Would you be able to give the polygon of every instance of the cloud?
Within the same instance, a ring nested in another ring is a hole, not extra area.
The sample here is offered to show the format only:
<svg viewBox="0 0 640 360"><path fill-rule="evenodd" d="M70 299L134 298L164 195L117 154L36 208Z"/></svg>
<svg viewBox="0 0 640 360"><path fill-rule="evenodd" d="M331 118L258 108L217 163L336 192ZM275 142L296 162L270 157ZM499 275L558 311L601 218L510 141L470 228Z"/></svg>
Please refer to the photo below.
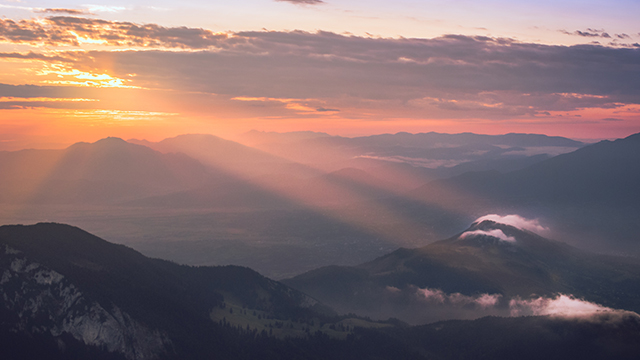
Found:
<svg viewBox="0 0 640 360"><path fill-rule="evenodd" d="M205 29L174 27L64 16L17 21L0 18L0 40L23 44L32 44L44 61L66 61L82 72L108 74L124 80L130 74L137 74L130 84L142 87L214 94L227 97L316 100L309 104L308 116L325 116L338 109L343 117L358 116L412 118L424 118L425 112L436 118L477 118L480 111L483 118L499 120L528 117L593 108L614 109L630 104L640 104L640 49L607 47L599 45L557 46L523 43L511 39L476 36L449 35L431 39L373 38L341 35L329 32L273 31L214 33ZM60 46L81 46L85 41L97 46L146 47L142 50L112 51L108 49L92 51L70 51L43 55L41 44ZM17 58L37 55L12 53L0 56ZM298 114L301 110L281 107L281 111ZM353 109L377 109L381 111L359 111Z"/></svg>
<svg viewBox="0 0 640 360"><path fill-rule="evenodd" d="M502 295L496 294L483 294L481 295L475 299L475 302L481 306L479 307L486 308L497 305L498 302L501 296Z"/></svg>
<svg viewBox="0 0 640 360"><path fill-rule="evenodd" d="M40 60L48 62L71 62L71 59L62 56L52 55L47 55L40 53L36 53L31 51L26 53L18 53L14 52L10 53L0 53L0 58L10 58L28 60Z"/></svg>
<svg viewBox="0 0 640 360"><path fill-rule="evenodd" d="M483 294L475 296L469 296L458 293L448 294L439 289L425 288L416 288L415 293L419 300L424 303L447 308L455 314L454 309L475 309L477 317L485 316L489 313L494 315L515 317L526 316L547 316L603 322L614 322L631 316L640 320L640 315L634 312L606 307L592 302L577 298L573 295L559 294L552 297L535 297L528 299L523 299L519 297L515 297L505 300L501 294ZM397 293L401 290L392 287L391 292Z"/></svg>
<svg viewBox="0 0 640 360"><path fill-rule="evenodd" d="M640 66L640 54L593 46L573 47L548 47L543 45L519 44L502 45L499 41L466 37L446 37L434 39L372 39L342 36L330 33L277 32L237 33L219 42L216 52L194 53L151 53L127 52L112 54L87 53L87 61L113 61L127 71L156 77L155 81L164 74L186 88L195 84L198 90L235 95L281 98L308 98L345 97L374 100L408 101L428 98L439 100L425 102L424 106L441 106L450 100L471 104L454 110L474 112L480 107L499 116L527 115L540 111L561 110L566 111L591 107L616 107L628 101L640 102L640 92L635 82L640 72L631 72ZM400 57L415 59L415 63L407 64L396 61ZM623 101L616 98L629 93L634 94ZM173 75L174 71L183 75L182 82ZM149 63L157 64L155 70ZM610 66L617 63L625 66Z"/></svg>
<svg viewBox="0 0 640 360"><path fill-rule="evenodd" d="M572 35L584 37L589 37L594 38L592 37L607 38L611 38L611 37L608 33L603 30L589 28L585 31L582 31L578 30L571 32L564 30L560 30L560 33L561 32L568 35Z"/></svg>
<svg viewBox="0 0 640 360"><path fill-rule="evenodd" d="M297 5L318 5L326 3L322 0L276 0L274 1L281 2L286 2L291 3Z"/></svg>
<svg viewBox="0 0 640 360"><path fill-rule="evenodd" d="M546 315L558 317L573 318L585 318L604 313L622 313L638 315L632 312L610 308L591 302L579 299L571 295L559 294L555 297L551 298L541 297L525 300L518 298L514 298L509 301L510 312L511 316L542 316Z"/></svg>
<svg viewBox="0 0 640 360"><path fill-rule="evenodd" d="M616 122L619 121L623 121L623 119L617 118L604 118L601 120L605 121L609 121L607 122L612 121Z"/></svg>
<svg viewBox="0 0 640 360"><path fill-rule="evenodd" d="M398 155L392 156L359 155L354 158L371 159L396 163L404 163L409 164L415 167L420 167L429 168L433 169L441 167L452 167L469 160L461 159L452 160L450 159L441 159L419 158Z"/></svg>
<svg viewBox="0 0 640 360"><path fill-rule="evenodd" d="M147 24L141 25L129 22L121 22L65 16L56 16L43 19L34 19L17 21L10 19L0 19L0 41L37 45L41 43L54 46L63 46L67 45L78 46L83 43L90 43L114 46L171 47L195 49L201 49L216 45L221 40L225 39L228 35L214 33L209 30L181 27L168 28L154 24Z"/></svg>
<svg viewBox="0 0 640 360"><path fill-rule="evenodd" d="M494 229L490 230L479 230L469 231L465 232L459 236L459 239L465 239L469 237L478 236L487 236L499 239L499 240L507 242L516 242L516 239L514 237L508 236L500 229Z"/></svg>
<svg viewBox="0 0 640 360"><path fill-rule="evenodd" d="M386 286L386 290L392 293L396 293L396 294L401 292L401 290L399 288L391 286Z"/></svg>
<svg viewBox="0 0 640 360"><path fill-rule="evenodd" d="M103 12L112 13L127 10L127 8L119 6L114 6L94 5L86 5L89 7L89 11L96 12Z"/></svg>
<svg viewBox="0 0 640 360"><path fill-rule="evenodd" d="M96 93L96 89L85 89L68 86L47 86L25 85L12 85L0 83L0 98L12 97L28 99L31 98L48 98L67 99L80 98L95 97Z"/></svg>
<svg viewBox="0 0 640 360"><path fill-rule="evenodd" d="M464 306L473 305L482 309L486 309L497 305L502 295L498 294L483 294L476 296L467 296L459 293L447 294L440 289L418 288L416 292L420 299L429 302L440 304L447 304L457 306Z"/></svg>
<svg viewBox="0 0 640 360"><path fill-rule="evenodd" d="M55 8L48 8L44 9L38 9L33 11L37 13L54 14L58 14L79 15L93 15L90 11L82 9L75 9Z"/></svg>
<svg viewBox="0 0 640 360"><path fill-rule="evenodd" d="M496 222L502 224L508 225L524 230L526 230L537 233L543 233L548 231L549 229L539 224L539 221L536 219L527 219L522 217L518 215L509 215L503 216L495 214L490 214L481 217L475 220L474 223L475 224L481 223L483 221L488 220Z"/></svg>

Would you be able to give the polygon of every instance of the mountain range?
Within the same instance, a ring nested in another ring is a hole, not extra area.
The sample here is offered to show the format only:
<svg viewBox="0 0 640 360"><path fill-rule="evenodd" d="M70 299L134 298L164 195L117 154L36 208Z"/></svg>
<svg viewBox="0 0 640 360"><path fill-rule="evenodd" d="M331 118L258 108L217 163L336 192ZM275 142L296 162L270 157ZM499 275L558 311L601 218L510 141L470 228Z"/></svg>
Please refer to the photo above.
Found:
<svg viewBox="0 0 640 360"><path fill-rule="evenodd" d="M391 165L403 164L408 165L412 176L423 183L434 179L455 176L473 169L477 171L495 169L501 171L510 171L522 168L551 156L572 151L586 145L581 142L565 138L534 134L481 135L472 133L446 134L432 132L412 134L406 132L356 137L330 136L324 133L275 133L252 131L239 138L243 143L303 164L308 164L331 171L346 167L355 167L370 172L379 178L389 172L383 170ZM416 187L422 184L403 179L408 187Z"/></svg>
<svg viewBox="0 0 640 360"><path fill-rule="evenodd" d="M202 164L183 154L162 154L143 146L131 144L117 138L106 138L94 143L78 143L62 150L27 150L0 153L0 183L3 189L0 193L0 201L8 203L38 203L113 204L125 200L180 190L204 185L210 176L209 172Z"/></svg>
<svg viewBox="0 0 640 360"><path fill-rule="evenodd" d="M472 318L489 315L507 315L514 312L512 301L527 301L532 298L553 301L561 294L610 307L640 312L640 261L634 258L606 256L586 252L557 241L550 240L524 228L481 218L465 231L445 240L439 241L420 248L410 249L402 248L381 257L354 267L331 266L317 269L282 281L288 285L304 292L342 313L354 312L380 319L394 317L413 324L419 324L452 318ZM527 220L513 215L507 219L517 219L526 226ZM488 216L498 221L500 216ZM544 229L536 224L538 230Z"/></svg>
<svg viewBox="0 0 640 360"><path fill-rule="evenodd" d="M1 226L0 230L2 281L2 335L14 333L30 336L35 335L60 343L63 349L68 339L71 346L81 343L121 355L128 359L199 357L203 354L217 353L224 358L235 358L239 348L231 345L235 333L224 328L232 324L249 334L270 330L275 322L286 323L289 334L303 333L302 323L332 315L331 310L324 308L314 300L277 282L270 280L247 268L230 266L222 267L191 267L146 257L128 247L109 243L75 227L52 223L42 223L31 226Z"/></svg>
<svg viewBox="0 0 640 360"><path fill-rule="evenodd" d="M578 314L560 313L545 316L487 317L471 321L444 321L422 326L409 326L397 320L375 322L355 315L337 316L332 310L304 294L246 268L232 266L218 267L191 267L146 257L127 247L109 243L78 228L61 224L42 223L28 226L18 225L0 226L0 289L3 295L0 301L0 355L7 359L38 358L61 359L211 359L354 359L475 359L479 357L536 359L540 357L559 359L578 356L582 359L634 359L640 349L640 318L636 313L605 308L589 309ZM500 227L506 236L514 236L532 257L558 245L529 234L527 239L507 227ZM498 245L490 235L475 235L462 239L451 239L438 246L483 247ZM498 229L494 223L481 222L468 231L489 231ZM494 259L508 256L505 252L494 254Z"/></svg>
<svg viewBox="0 0 640 360"><path fill-rule="evenodd" d="M577 246L601 252L639 255L640 251L637 240L640 224L637 220L640 216L640 189L637 185L640 181L640 133L613 141L606 140L540 162L519 170L505 173L495 171L471 172L451 178L432 181L410 192L410 197L426 203L455 204L486 213L510 211L541 219L554 229L558 237Z"/></svg>
<svg viewBox="0 0 640 360"><path fill-rule="evenodd" d="M527 167L523 169L502 174L495 171L465 175L438 181L415 190L412 194L425 199L435 196L431 191L438 191L437 187L444 187L473 194L477 197L496 202L531 203L552 203L581 205L590 204L614 204L620 206L639 203L640 191L635 185L640 182L640 169L637 164L640 163L640 133L621 139L610 141L606 140L577 150L573 152L560 155Z"/></svg>
<svg viewBox="0 0 640 360"><path fill-rule="evenodd" d="M47 221L71 223L150 255L193 265L237 264L251 267L279 280L327 265L359 265L399 247L419 247L449 236L485 213L516 213L539 219L553 230L553 237L584 249L613 254L640 255L638 191L638 135L589 145L568 139L526 134L488 135L466 134L390 134L345 139L320 133L255 133L247 134L255 148L211 135L184 135L157 142L108 138L92 143L79 143L63 150L26 150L0 153L0 222L8 224ZM300 163L291 157L316 154L328 156L327 161ZM265 152L275 145L284 146L282 151ZM440 167L425 167L429 161Z"/></svg>

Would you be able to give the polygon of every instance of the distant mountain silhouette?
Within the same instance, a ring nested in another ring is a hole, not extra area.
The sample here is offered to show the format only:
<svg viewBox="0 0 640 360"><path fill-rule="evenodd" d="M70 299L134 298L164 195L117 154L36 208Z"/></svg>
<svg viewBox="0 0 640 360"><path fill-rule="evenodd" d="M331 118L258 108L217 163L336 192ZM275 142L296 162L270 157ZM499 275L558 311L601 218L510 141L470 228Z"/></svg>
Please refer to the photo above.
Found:
<svg viewBox="0 0 640 360"><path fill-rule="evenodd" d="M565 147L580 147L585 145L581 142L561 137L536 134L523 134L511 133L503 135L488 135L469 133L447 134L434 132L413 134L405 132L400 132L395 134L384 134L367 136L352 138L354 143L359 145L386 146L409 146L419 148L432 148L437 147L437 144L445 144L449 146L456 145L477 145L481 144L494 145L503 145L517 147L542 147L546 146ZM320 139L317 141L323 141L326 139Z"/></svg>
<svg viewBox="0 0 640 360"><path fill-rule="evenodd" d="M143 146L128 143L118 138L107 138L93 143L77 143L64 150L26 150L0 154L0 182L3 186L0 192L0 200L7 202L34 203L57 203L112 204L123 200L171 192L200 186L206 183L211 177L209 170L197 161L182 154L163 154Z"/></svg>
<svg viewBox="0 0 640 360"><path fill-rule="evenodd" d="M471 170L477 171L490 170L508 171L520 169L553 155L570 151L582 147L585 143L565 138L531 134L483 135L470 133L446 134L432 132L415 134L403 133L374 135L349 138L318 133L309 134L287 133L264 133L255 131L246 134L243 139L247 144L294 161L318 167L328 171L334 171L342 168L353 167L368 171L373 175L387 181L395 180L400 186L409 186L417 184L406 177L420 178L423 183L430 180L455 176ZM405 164L411 167L400 172L393 171L393 164Z"/></svg>
<svg viewBox="0 0 640 360"><path fill-rule="evenodd" d="M640 134L635 134L623 139L612 141L604 141L584 147L573 152L557 156L522 169L504 174L495 172L468 174L427 184L412 192L412 195L425 200L443 196L442 189L448 189L450 194L472 194L476 197L493 202L522 204L531 203L562 203L575 205L594 204L636 205L640 203L640 164ZM454 195L451 201L474 201L471 199L456 199Z"/></svg>
<svg viewBox="0 0 640 360"><path fill-rule="evenodd" d="M183 153L195 159L219 172L227 173L245 179L272 174L285 173L290 176L312 176L317 173L307 167L242 144L212 135L204 134L186 134L156 142L132 139L127 141L143 145L164 153L178 152Z"/></svg>
<svg viewBox="0 0 640 360"><path fill-rule="evenodd" d="M291 142L316 138L324 137L328 137L332 136L324 132L304 131L283 132L285 133L251 130L241 135L243 139L252 145L256 145L264 143L281 142Z"/></svg>
<svg viewBox="0 0 640 360"><path fill-rule="evenodd" d="M617 254L640 255L640 243L637 235L640 231L640 186L640 133L612 141L603 141L540 162L519 170L503 173L496 171L469 172L455 177L431 181L408 193L407 196L428 204L442 204L461 209L475 217L482 213L501 213L505 211L530 214L543 220L554 229L556 236L577 246L594 251Z"/></svg>

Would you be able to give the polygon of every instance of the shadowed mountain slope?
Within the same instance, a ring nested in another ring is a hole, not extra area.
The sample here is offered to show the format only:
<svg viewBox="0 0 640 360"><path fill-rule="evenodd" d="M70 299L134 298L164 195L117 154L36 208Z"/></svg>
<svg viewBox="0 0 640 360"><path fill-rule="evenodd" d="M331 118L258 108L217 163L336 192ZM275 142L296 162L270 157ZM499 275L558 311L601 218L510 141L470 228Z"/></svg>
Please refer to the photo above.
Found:
<svg viewBox="0 0 640 360"><path fill-rule="evenodd" d="M557 359L578 356L582 359L634 359L640 346L640 321L636 314L625 312L607 312L578 317L524 317L508 319L488 317L474 321L447 321L419 327L410 327L398 321L375 323L353 317L336 317L309 297L247 269L238 267L188 267L146 257L124 246L111 244L72 226L48 223L29 226L16 225L0 227L0 288L0 356L9 359L34 358L61 359L247 359L417 359L476 359L483 356L494 358ZM495 243L492 239L468 237L454 246L480 247ZM537 248L535 243L527 244L522 246ZM514 235L507 227L502 230Z"/></svg>
<svg viewBox="0 0 640 360"><path fill-rule="evenodd" d="M474 201L463 194L472 194L476 197L492 203L505 202L519 204L535 203L550 204L597 204L636 205L640 203L640 164L640 134L635 134L623 139L612 141L603 141L577 150L573 152L556 156L520 170L502 174L495 172L486 172L470 173L444 180L439 180L427 184L412 192L413 196L426 200L444 196L450 197L449 201Z"/></svg>
<svg viewBox="0 0 640 360"><path fill-rule="evenodd" d="M237 312L258 311L265 319L302 320L323 315L315 310L328 312L307 296L246 268L230 266L222 267L189 267L146 257L125 246L112 244L74 227L49 222L30 226L0 226L0 265L3 273L0 287L5 296L2 301L3 331L53 337L64 343L67 338L89 345L95 346L123 356L129 359L198 357L216 352L227 358L236 358L233 342L234 333L224 329L223 313L232 321L234 308Z"/></svg>
<svg viewBox="0 0 640 360"><path fill-rule="evenodd" d="M573 152L560 155L529 166L523 169L502 174L496 171L471 172L452 178L430 182L408 193L409 196L425 203L446 204L464 209L475 209L475 216L485 213L496 213L513 212L539 218L554 229L555 236L581 248L602 253L640 255L640 243L637 238L640 231L640 145L640 133L623 139L604 141L581 148Z"/></svg>
<svg viewBox="0 0 640 360"><path fill-rule="evenodd" d="M630 258L611 257L591 254L512 226L486 220L474 224L466 231L451 238L416 249L402 249L355 267L327 267L308 272L283 282L308 294L342 312L356 312L380 318L395 317L413 323L432 321L443 315L466 318L482 315L508 313L508 301L513 298L552 297L559 293L568 294L607 306L640 311L640 262ZM492 307L474 313L473 308L428 310L428 302L435 299L443 303L449 298L450 294L462 295L469 306L484 295L493 297Z"/></svg>

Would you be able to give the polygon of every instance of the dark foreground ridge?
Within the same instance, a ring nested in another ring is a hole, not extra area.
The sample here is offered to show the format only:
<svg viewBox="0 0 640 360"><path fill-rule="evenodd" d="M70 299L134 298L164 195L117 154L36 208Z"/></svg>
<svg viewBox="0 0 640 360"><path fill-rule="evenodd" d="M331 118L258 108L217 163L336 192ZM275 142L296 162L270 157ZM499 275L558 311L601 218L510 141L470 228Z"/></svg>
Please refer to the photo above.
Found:
<svg viewBox="0 0 640 360"><path fill-rule="evenodd" d="M0 357L4 359L304 359L473 359L482 354L494 358L565 358L575 355L585 359L634 358L640 349L640 322L634 313L605 313L589 318L528 317L516 318L489 317L473 321L449 321L412 328L398 321L378 323L353 316L339 317L310 297L246 268L232 266L218 267L189 267L146 257L125 246L112 244L72 226L48 223L29 226L0 226Z"/></svg>

